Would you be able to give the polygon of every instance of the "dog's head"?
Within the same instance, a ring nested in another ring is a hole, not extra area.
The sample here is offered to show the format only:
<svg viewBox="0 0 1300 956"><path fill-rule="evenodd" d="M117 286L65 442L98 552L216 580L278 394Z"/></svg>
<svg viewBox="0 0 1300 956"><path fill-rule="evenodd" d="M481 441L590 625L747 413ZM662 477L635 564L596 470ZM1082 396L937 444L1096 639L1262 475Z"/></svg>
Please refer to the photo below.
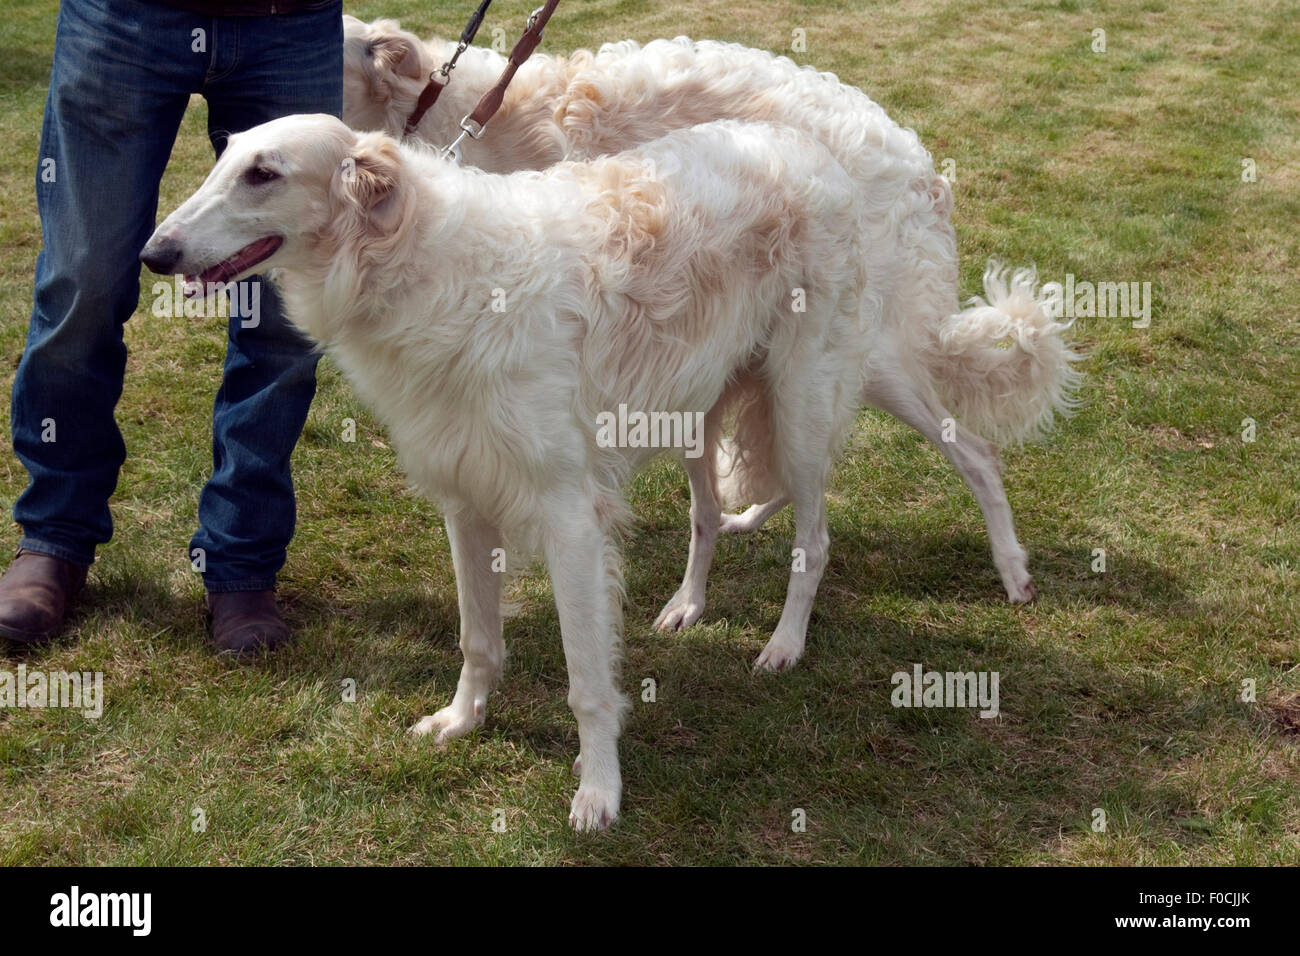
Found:
<svg viewBox="0 0 1300 956"><path fill-rule="evenodd" d="M275 120L231 137L224 152L201 187L159 225L139 257L156 274L182 274L199 279L198 292L273 268L318 269L337 258L356 262L364 255L379 255L396 241L412 211L413 198L404 184L402 154L396 142L382 133L357 134L333 116L299 115Z"/></svg>
<svg viewBox="0 0 1300 956"><path fill-rule="evenodd" d="M397 135L435 65L427 62L424 46L416 35L400 29L396 21L380 19L368 24L354 17L344 15L344 95L343 118L347 125L359 130L382 130Z"/></svg>

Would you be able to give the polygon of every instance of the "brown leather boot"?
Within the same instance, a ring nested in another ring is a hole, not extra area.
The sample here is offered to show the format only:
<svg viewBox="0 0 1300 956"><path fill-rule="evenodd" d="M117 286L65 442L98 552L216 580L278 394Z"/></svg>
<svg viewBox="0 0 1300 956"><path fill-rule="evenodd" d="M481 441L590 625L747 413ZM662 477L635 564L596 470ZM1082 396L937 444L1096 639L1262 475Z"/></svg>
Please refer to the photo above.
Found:
<svg viewBox="0 0 1300 956"><path fill-rule="evenodd" d="M68 604L84 585L88 568L59 558L20 549L0 580L0 636L20 644L34 644L52 637L63 624Z"/></svg>
<svg viewBox="0 0 1300 956"><path fill-rule="evenodd" d="M212 619L213 641L219 653L246 659L264 648L271 649L290 639L290 630L280 615L275 599L273 590L213 593L207 594L207 606Z"/></svg>

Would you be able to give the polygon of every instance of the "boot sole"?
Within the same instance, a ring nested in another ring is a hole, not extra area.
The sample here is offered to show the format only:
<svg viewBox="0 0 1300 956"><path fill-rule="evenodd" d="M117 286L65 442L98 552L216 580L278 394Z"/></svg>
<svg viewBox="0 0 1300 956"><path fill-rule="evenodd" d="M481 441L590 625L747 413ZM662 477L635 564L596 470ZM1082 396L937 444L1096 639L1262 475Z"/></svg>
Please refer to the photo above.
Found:
<svg viewBox="0 0 1300 956"><path fill-rule="evenodd" d="M42 632L27 632L0 623L0 636L14 643L29 645L39 644L50 639L56 634L58 629Z"/></svg>

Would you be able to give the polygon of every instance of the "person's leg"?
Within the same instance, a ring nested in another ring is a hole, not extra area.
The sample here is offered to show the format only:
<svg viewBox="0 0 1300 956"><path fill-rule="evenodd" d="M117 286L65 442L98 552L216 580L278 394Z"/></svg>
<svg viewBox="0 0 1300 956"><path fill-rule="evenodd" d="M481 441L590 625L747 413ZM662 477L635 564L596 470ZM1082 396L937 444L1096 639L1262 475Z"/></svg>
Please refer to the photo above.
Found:
<svg viewBox="0 0 1300 956"><path fill-rule="evenodd" d="M96 547L112 538L109 502L126 451L113 414L122 389L126 357L122 327L138 305L139 251L153 228L160 182L189 94L202 75L202 66L190 52L190 32L198 18L135 0L66 0L61 4L36 177L44 246L37 259L33 310L25 349L10 396L13 445L31 480L14 506L14 517L24 530L20 549L86 567L93 561ZM7 612L13 596L5 594Z"/></svg>
<svg viewBox="0 0 1300 956"><path fill-rule="evenodd" d="M258 306L250 316L232 308L224 378L215 403L213 421L213 475L200 496L200 528L191 543L191 554L201 548L205 586L212 595L272 590L295 525L295 502L290 470L290 455L302 430L315 389L316 351L283 317L279 299L271 285L256 277L240 297ZM342 113L342 32L341 3L320 10L283 17L220 18L214 28L214 65L202 89L209 103L209 135L219 156L229 135L281 116L299 113ZM240 643L274 643L251 631L237 638Z"/></svg>

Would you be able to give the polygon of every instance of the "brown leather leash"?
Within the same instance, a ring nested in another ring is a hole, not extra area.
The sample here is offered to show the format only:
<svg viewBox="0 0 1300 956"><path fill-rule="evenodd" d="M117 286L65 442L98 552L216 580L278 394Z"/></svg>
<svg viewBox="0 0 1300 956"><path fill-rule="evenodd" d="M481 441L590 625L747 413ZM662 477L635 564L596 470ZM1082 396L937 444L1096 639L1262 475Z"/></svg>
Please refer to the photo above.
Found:
<svg viewBox="0 0 1300 956"><path fill-rule="evenodd" d="M461 35L459 43L453 55L440 69L431 74L428 82L419 95L415 108L406 121L403 137L411 135L430 108L435 104L439 96L450 80L450 75L460 56L472 42L492 1L484 0L471 16Z"/></svg>
<svg viewBox="0 0 1300 956"><path fill-rule="evenodd" d="M507 64L496 84L483 94L471 113L461 120L460 133L453 142L442 151L444 156L458 157L458 146L467 134L475 139L480 137L484 128L500 107L507 89L517 71L534 51L542 39L543 31L560 0L548 0L545 4L533 11L529 18L524 32L510 54Z"/></svg>

